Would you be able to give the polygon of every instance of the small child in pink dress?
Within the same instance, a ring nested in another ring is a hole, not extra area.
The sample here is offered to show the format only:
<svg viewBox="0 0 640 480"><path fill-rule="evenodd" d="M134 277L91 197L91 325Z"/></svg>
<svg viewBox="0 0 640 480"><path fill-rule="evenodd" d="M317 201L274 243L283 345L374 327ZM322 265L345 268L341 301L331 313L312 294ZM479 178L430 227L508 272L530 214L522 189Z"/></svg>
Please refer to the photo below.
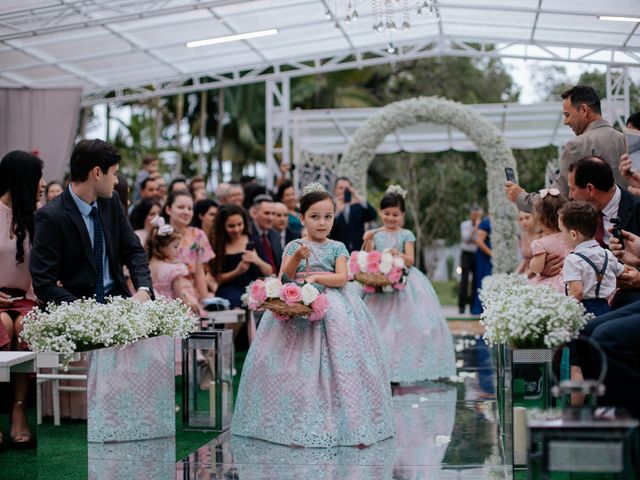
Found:
<svg viewBox="0 0 640 480"><path fill-rule="evenodd" d="M541 275L545 268L549 254L556 253L563 259L571 251L564 241L558 226L558 210L567 203L567 199L555 188L540 190L540 196L534 204L534 213L538 225L542 232L541 238L531 241L531 251L532 255L527 272L530 284L537 285L548 285L556 288L559 292L564 293L564 284L562 270L559 274L550 277Z"/></svg>
<svg viewBox="0 0 640 480"><path fill-rule="evenodd" d="M195 314L200 315L200 305L192 283L188 278L189 274L187 266L181 263L176 263L181 237L170 225L164 223L164 218L157 216L152 222L153 227L147 239L147 249L149 257L149 265L156 296L163 296L170 299L179 299L193 310Z"/></svg>

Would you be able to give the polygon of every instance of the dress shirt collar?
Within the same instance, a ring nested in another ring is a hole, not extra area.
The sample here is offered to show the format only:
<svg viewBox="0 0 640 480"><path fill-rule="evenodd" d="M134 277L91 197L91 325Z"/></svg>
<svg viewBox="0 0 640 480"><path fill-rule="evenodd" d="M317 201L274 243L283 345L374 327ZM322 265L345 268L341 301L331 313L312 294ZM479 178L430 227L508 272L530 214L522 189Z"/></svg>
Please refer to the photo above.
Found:
<svg viewBox="0 0 640 480"><path fill-rule="evenodd" d="M614 194L612 198L607 205L603 208L602 213L605 219L609 220L613 217L617 216L619 208L619 205L621 197L621 192L620 188L616 185Z"/></svg>
<svg viewBox="0 0 640 480"><path fill-rule="evenodd" d="M87 217L91 214L92 207L97 206L97 202L95 201L91 204L89 204L80 198L73 190L71 184L70 184L68 188L71 195L82 216Z"/></svg>

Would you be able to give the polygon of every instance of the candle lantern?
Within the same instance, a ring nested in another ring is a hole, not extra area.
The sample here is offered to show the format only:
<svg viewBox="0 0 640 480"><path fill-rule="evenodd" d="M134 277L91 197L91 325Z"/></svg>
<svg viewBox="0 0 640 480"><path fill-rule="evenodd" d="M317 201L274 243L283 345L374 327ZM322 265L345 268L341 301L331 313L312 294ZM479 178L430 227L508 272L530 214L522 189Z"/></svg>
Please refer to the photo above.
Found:
<svg viewBox="0 0 640 480"><path fill-rule="evenodd" d="M212 330L191 333L183 342L182 357L183 428L191 430L223 431L229 428L233 411L233 384L234 362L233 333L231 329L214 329Z"/></svg>

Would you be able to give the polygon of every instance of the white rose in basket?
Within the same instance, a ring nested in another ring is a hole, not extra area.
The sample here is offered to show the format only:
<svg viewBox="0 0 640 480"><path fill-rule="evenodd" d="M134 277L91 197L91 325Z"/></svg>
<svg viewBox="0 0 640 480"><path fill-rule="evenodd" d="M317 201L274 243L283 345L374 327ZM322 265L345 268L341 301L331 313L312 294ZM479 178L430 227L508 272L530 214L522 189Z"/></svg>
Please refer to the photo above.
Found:
<svg viewBox="0 0 640 480"><path fill-rule="evenodd" d="M403 268L405 267L405 263L404 258L403 258L400 256L396 256L393 260L393 266L397 268Z"/></svg>
<svg viewBox="0 0 640 480"><path fill-rule="evenodd" d="M304 284L301 290L302 296L302 300L305 305L310 305L318 297L319 293L318 289L313 286L314 285L308 284Z"/></svg>
<svg viewBox="0 0 640 480"><path fill-rule="evenodd" d="M365 251L360 251L358 254L357 259L357 263L359 267L361 272L366 272L367 270L367 252Z"/></svg>
<svg viewBox="0 0 640 480"><path fill-rule="evenodd" d="M279 298L282 288L282 283L278 278L273 277L265 279L265 288L267 297L272 298Z"/></svg>
<svg viewBox="0 0 640 480"><path fill-rule="evenodd" d="M394 260L392 254L388 252L383 252L380 263L379 268L381 273L385 274L385 275L389 273L393 267Z"/></svg>

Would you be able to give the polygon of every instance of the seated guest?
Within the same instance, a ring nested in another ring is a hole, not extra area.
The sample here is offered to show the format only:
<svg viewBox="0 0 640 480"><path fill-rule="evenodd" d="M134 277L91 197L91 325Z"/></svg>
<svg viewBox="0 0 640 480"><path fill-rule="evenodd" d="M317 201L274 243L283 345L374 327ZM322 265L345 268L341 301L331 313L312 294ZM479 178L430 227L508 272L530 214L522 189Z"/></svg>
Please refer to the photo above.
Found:
<svg viewBox="0 0 640 480"><path fill-rule="evenodd" d="M228 187L226 199L226 203L234 204L242 207L244 200L244 189L240 183L235 181L230 181Z"/></svg>
<svg viewBox="0 0 640 480"><path fill-rule="evenodd" d="M47 203L62 193L63 187L61 183L57 181L53 180L48 183L45 192L45 199Z"/></svg>
<svg viewBox="0 0 640 480"><path fill-rule="evenodd" d="M591 156L579 160L570 166L568 178L571 197L575 200L582 200L591 203L600 214L598 228L595 238L602 246L606 246L612 237L611 232L612 225L611 218L619 217L619 227L636 235L640 234L640 201L627 191L621 188L614 183L613 173L609 164L600 158ZM621 289L615 295L611 304L613 310L640 299L640 278L636 279L634 272L625 272L619 278L619 285Z"/></svg>
<svg viewBox="0 0 640 480"><path fill-rule="evenodd" d="M279 186L277 191L276 200L286 205L288 209L288 227L299 237L302 229L302 225L297 207L298 202L293 184L290 180L284 180Z"/></svg>
<svg viewBox="0 0 640 480"><path fill-rule="evenodd" d="M170 182L168 190L168 193L173 193L179 191L184 191L188 192L187 180L183 177L176 177Z"/></svg>
<svg viewBox="0 0 640 480"><path fill-rule="evenodd" d="M140 170L136 176L134 183L133 190L133 202L136 203L140 200L141 183L146 179L158 175L160 160L152 155L148 155L143 158L142 165L142 170Z"/></svg>
<svg viewBox="0 0 640 480"><path fill-rule="evenodd" d="M36 300L31 284L31 276L28 268L34 232L34 215L38 201L42 198L46 185L42 177L43 162L37 157L24 151L11 151L0 162L0 350L29 350L19 339L22 328L23 316L36 305ZM22 373L14 376L13 402L11 410L11 424L10 439L14 444L22 446L29 444L32 435L28 425L26 413L26 403L29 386L28 374ZM4 437L0 431L0 447L4 442Z"/></svg>
<svg viewBox="0 0 640 480"><path fill-rule="evenodd" d="M221 206L216 217L215 228L216 249L217 253L215 260L211 262L214 275L218 285L217 295L230 301L232 309L242 305L241 297L245 292L246 287L254 280L263 276L268 276L275 273L270 265L259 257L254 244L250 241L249 224L249 219L244 209L236 205L229 204Z"/></svg>
<svg viewBox="0 0 640 480"><path fill-rule="evenodd" d="M146 243L148 235L152 228L152 220L161 213L161 203L156 199L152 198L148 198L140 201L132 210L129 216L129 220L133 229L140 240L142 246L146 248Z"/></svg>
<svg viewBox="0 0 640 480"><path fill-rule="evenodd" d="M334 199L336 203L335 219L331 233L330 238L344 243L349 252L361 250L365 228L365 224L375 220L377 216L375 208L359 195L348 178L341 177L336 180L334 191Z"/></svg>
<svg viewBox="0 0 640 480"><path fill-rule="evenodd" d="M200 176L195 176L197 177L193 177L189 183L189 191L193 198L196 203L200 201L209 198L206 189L206 182L204 177Z"/></svg>
<svg viewBox="0 0 640 480"><path fill-rule="evenodd" d="M123 271L123 264L127 266L131 280L136 290L134 298L140 301L152 299L152 287L146 255L128 220L118 197L113 194L120 155L114 147L102 140L81 140L73 150L70 161L71 183L60 196L47 204L36 213L34 238L29 265L36 295L43 303L70 301L83 297L95 297L101 303L108 295L131 296Z"/></svg>
<svg viewBox="0 0 640 480"><path fill-rule="evenodd" d="M272 196L263 194L255 197L253 204L250 210L250 215L252 219L250 231L251 233L251 239L255 244L259 256L264 260L271 265L273 272L279 272L283 251L280 242L280 235L272 228L275 214L275 210Z"/></svg>
<svg viewBox="0 0 640 480"><path fill-rule="evenodd" d="M200 301L210 296L206 280L205 264L215 257L206 234L201 229L191 226L193 215L193 199L186 189L169 193L163 212L166 221L181 237L177 258L178 262L186 264L189 271L190 278L197 293Z"/></svg>
<svg viewBox="0 0 640 480"><path fill-rule="evenodd" d="M192 225L197 228L201 228L206 234L212 248L215 244L214 229L215 220L219 206L219 205L216 201L206 198L195 203ZM209 262L205 266L205 273L208 289L213 293L215 293L217 289L217 284L212 273Z"/></svg>
<svg viewBox="0 0 640 480"><path fill-rule="evenodd" d="M149 177L156 181L157 189L157 199L162 203L166 202L167 192L167 184L165 178L158 172L153 173Z"/></svg>
<svg viewBox="0 0 640 480"><path fill-rule="evenodd" d="M286 245L293 240L300 238L300 235L290 228L289 223L289 208L283 203L277 201L274 205L274 214L273 229L279 234L282 251Z"/></svg>

